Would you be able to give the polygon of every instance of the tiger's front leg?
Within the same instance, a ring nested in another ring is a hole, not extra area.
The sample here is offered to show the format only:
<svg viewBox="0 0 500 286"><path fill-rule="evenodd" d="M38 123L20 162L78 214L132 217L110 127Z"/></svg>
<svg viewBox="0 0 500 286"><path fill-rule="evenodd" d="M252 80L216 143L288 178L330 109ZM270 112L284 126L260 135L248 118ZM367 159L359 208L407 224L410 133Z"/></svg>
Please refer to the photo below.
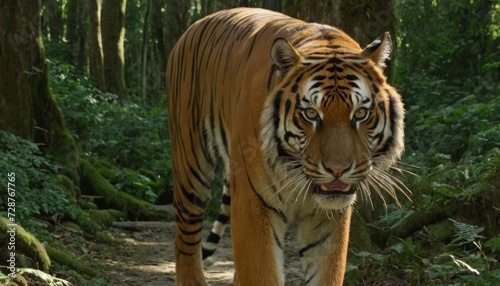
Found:
<svg viewBox="0 0 500 286"><path fill-rule="evenodd" d="M341 286L343 282L346 263L347 251L349 236L349 229L351 217L351 206L345 210L330 214L320 211L312 217L308 217L301 221L298 226L298 235L299 251L304 269L306 285L337 286Z"/></svg>
<svg viewBox="0 0 500 286"><path fill-rule="evenodd" d="M232 188L231 197L231 233L233 244L233 249L235 269L234 285L243 286L254 286L258 285L275 286L279 286L284 285L283 266L283 254L284 238L286 226L284 219L280 212L263 201L251 184L242 187L242 182L248 182L248 178L246 177L236 184L231 181L231 185L236 187Z"/></svg>

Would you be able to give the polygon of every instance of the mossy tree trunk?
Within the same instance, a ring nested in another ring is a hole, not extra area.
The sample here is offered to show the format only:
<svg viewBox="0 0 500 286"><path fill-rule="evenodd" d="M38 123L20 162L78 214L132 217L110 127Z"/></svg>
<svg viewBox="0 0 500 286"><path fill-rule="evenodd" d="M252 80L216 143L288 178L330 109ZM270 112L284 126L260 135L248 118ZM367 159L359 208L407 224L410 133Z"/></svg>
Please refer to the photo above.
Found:
<svg viewBox="0 0 500 286"><path fill-rule="evenodd" d="M99 87L101 91L106 92L106 84L104 74L103 49L102 51L101 21L101 10L102 0L89 0L88 19L89 17L89 54L90 60L89 67L90 77L97 81Z"/></svg>
<svg viewBox="0 0 500 286"><path fill-rule="evenodd" d="M45 60L44 51L41 37L40 0L36 1L0 1L0 115L0 129L7 131L26 139L39 143L43 151L52 155L54 159L62 164L64 173L75 182L79 181L77 169L78 156L73 138L67 133L61 113L50 92L48 74L48 66Z"/></svg>
<svg viewBox="0 0 500 286"><path fill-rule="evenodd" d="M118 94L122 98L126 96L126 86L124 76L124 38L125 32L124 23L126 3L126 0L103 0L101 15L101 23L102 43L104 59L104 72L107 89L107 91Z"/></svg>

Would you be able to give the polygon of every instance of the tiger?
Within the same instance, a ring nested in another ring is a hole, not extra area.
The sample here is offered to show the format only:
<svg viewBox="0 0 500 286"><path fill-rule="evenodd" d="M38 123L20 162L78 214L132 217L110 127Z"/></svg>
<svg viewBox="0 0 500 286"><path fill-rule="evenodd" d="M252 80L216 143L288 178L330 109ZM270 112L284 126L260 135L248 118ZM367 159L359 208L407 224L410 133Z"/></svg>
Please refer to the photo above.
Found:
<svg viewBox="0 0 500 286"><path fill-rule="evenodd" d="M389 173L404 152L404 108L401 96L388 82L384 72L392 53L391 35L386 32L364 48L341 30L324 24L308 23L277 12L256 8L235 8L217 12L199 20L189 27L172 49L166 67L168 118L176 226L175 244L176 284L181 285L208 285L203 273L202 259L212 254L216 243L229 221L234 261L234 285L284 285L284 257L285 235L290 229L294 230L306 285L342 285L345 271L352 207L358 196L369 199L374 188L381 197L381 190L387 191L394 197L397 190L402 190L397 178ZM220 215L202 251L204 212L211 195L211 183L215 175L220 173L224 181Z"/></svg>

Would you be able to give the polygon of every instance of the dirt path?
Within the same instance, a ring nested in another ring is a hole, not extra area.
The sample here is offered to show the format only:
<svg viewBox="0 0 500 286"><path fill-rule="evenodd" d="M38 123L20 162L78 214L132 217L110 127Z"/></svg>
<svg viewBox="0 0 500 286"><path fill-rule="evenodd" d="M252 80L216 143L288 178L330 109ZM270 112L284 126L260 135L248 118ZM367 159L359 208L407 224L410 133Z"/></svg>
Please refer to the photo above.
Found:
<svg viewBox="0 0 500 286"><path fill-rule="evenodd" d="M175 268L173 250L175 227L175 222L135 222L132 230L119 230L113 235L123 242L118 253L102 261L105 266L103 272L104 276L110 280L108 285L113 286L123 285L132 286L166 286L175 285ZM232 259L231 240L227 233L222 239L214 256L214 264L205 268L205 275L210 285L215 286L232 285L232 281L234 272ZM291 257L288 251L288 258L285 264L287 285L302 285L301 266L297 256ZM210 229L211 224L207 222L204 230Z"/></svg>

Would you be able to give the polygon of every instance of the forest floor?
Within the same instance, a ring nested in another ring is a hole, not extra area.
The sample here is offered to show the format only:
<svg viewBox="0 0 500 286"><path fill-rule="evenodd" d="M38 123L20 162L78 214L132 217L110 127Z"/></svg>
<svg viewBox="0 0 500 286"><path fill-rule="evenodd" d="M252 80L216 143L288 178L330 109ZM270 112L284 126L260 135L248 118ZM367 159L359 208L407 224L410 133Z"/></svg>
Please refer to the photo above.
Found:
<svg viewBox="0 0 500 286"><path fill-rule="evenodd" d="M131 222L132 227L124 228L114 228L111 234L120 243L110 251L107 247L93 247L95 252L92 256L93 262L102 265L102 276L109 282L105 285L114 286L136 286L140 285L155 286L175 285L174 241L175 231L175 222ZM234 271L232 257L231 241L228 229L219 244L216 252L213 257L215 262L211 265L204 267L206 279L212 286L223 285L232 285ZM303 285L301 265L298 255L293 246L289 245L286 254L285 269L286 285ZM211 222L205 222L204 231L211 229ZM292 244L291 239L287 239L287 244Z"/></svg>

